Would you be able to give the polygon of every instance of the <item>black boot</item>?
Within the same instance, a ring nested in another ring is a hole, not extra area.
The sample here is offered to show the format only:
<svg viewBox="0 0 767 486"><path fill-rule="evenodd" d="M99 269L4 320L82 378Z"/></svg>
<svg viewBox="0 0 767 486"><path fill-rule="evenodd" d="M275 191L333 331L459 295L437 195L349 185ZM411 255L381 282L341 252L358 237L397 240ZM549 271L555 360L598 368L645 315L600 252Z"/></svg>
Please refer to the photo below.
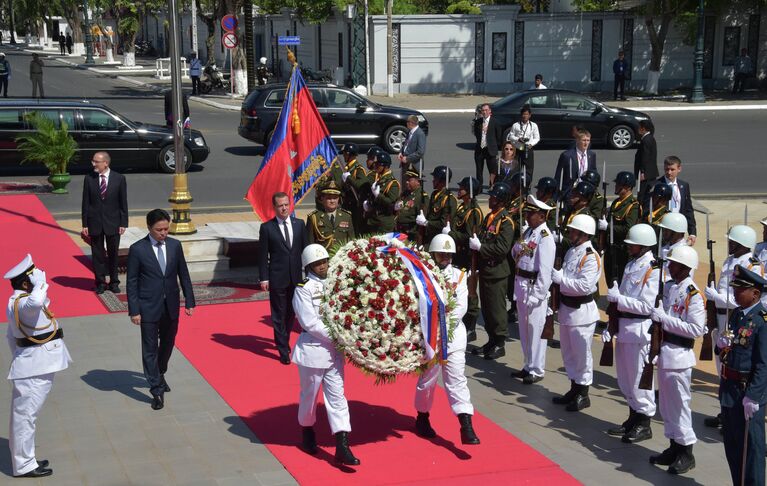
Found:
<svg viewBox="0 0 767 486"><path fill-rule="evenodd" d="M704 425L708 427L716 428L720 428L722 426L721 419L721 414L716 415L718 416L710 417L706 417L704 420Z"/></svg>
<svg viewBox="0 0 767 486"><path fill-rule="evenodd" d="M317 448L315 435L313 427L302 427L302 444L301 448L306 452L312 455L317 454Z"/></svg>
<svg viewBox="0 0 767 486"><path fill-rule="evenodd" d="M335 434L336 440L336 444L335 459L338 463L346 465L351 465L355 466L360 464L360 460L353 455L348 444L348 432L339 432Z"/></svg>
<svg viewBox="0 0 767 486"><path fill-rule="evenodd" d="M630 411L628 419L619 426L608 429L607 433L612 436L617 436L622 437L633 425L636 417L636 413L633 409L629 407Z"/></svg>
<svg viewBox="0 0 767 486"><path fill-rule="evenodd" d="M493 347L494 343L493 339L489 337L489 341L487 343L480 347L474 347L470 352L474 355L478 355L482 354L483 355L487 352Z"/></svg>
<svg viewBox="0 0 767 486"><path fill-rule="evenodd" d="M673 464L669 467L668 472L677 475L686 473L695 467L696 463L692 452L693 446L692 444L686 446L680 445L677 446L679 451Z"/></svg>
<svg viewBox="0 0 767 486"><path fill-rule="evenodd" d="M467 343L469 343L473 342L477 339L477 335L475 329L470 329L472 330L467 330Z"/></svg>
<svg viewBox="0 0 767 486"><path fill-rule="evenodd" d="M590 399L588 394L589 386L587 385L576 385L577 389L577 392L573 399L566 407L566 411L575 412L582 410L582 409L590 407Z"/></svg>
<svg viewBox="0 0 767 486"><path fill-rule="evenodd" d="M419 437L428 438L433 438L437 435L435 431L432 427L430 423L429 417L429 413L418 412L418 413L415 425L416 429L416 433Z"/></svg>
<svg viewBox="0 0 767 486"><path fill-rule="evenodd" d="M458 414L458 418L460 425L460 430L461 440L462 444L475 445L480 444L480 441L475 432L473 428L472 421L472 416L466 413Z"/></svg>
<svg viewBox="0 0 767 486"><path fill-rule="evenodd" d="M635 443L652 438L651 421L650 417L637 412L636 415L636 419L634 424L622 438L622 442L627 443Z"/></svg>
<svg viewBox="0 0 767 486"><path fill-rule="evenodd" d="M575 396L577 392L577 386L573 380L571 380L571 385L570 390L563 395L559 396L552 397L552 402L556 404L565 405L571 402Z"/></svg>
<svg viewBox="0 0 767 486"><path fill-rule="evenodd" d="M489 349L485 351L483 356L485 360L494 360L505 356L505 336L498 336L494 341L492 345Z"/></svg>
<svg viewBox="0 0 767 486"><path fill-rule="evenodd" d="M669 466L674 463L677 457L678 451L678 444L674 441L670 439L670 444L668 448L659 454L650 456L649 461L651 464Z"/></svg>

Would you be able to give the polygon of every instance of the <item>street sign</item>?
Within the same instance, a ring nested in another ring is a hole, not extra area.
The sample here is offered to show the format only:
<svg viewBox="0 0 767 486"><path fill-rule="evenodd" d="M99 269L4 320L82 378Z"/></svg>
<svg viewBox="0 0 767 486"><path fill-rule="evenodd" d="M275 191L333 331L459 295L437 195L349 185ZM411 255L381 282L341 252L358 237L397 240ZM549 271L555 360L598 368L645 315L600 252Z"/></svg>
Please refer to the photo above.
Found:
<svg viewBox="0 0 767 486"><path fill-rule="evenodd" d="M222 35L221 41L224 47L228 49L233 49L238 45L238 41L237 36L231 32L227 32Z"/></svg>
<svg viewBox="0 0 767 486"><path fill-rule="evenodd" d="M232 32L237 29L238 23L237 19L234 15L226 15L222 18L221 22L221 26L223 30L228 32Z"/></svg>
<svg viewBox="0 0 767 486"><path fill-rule="evenodd" d="M278 36L278 45L282 46L291 45L299 45L301 44L300 40L300 36Z"/></svg>

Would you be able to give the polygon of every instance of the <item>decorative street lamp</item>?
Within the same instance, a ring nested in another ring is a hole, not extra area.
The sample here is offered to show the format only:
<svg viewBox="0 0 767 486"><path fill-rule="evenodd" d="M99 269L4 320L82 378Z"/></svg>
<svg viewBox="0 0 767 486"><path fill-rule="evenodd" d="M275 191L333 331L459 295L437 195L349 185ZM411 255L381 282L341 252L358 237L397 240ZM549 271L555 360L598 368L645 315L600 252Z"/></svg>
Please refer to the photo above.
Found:
<svg viewBox="0 0 767 486"><path fill-rule="evenodd" d="M705 102L705 97L703 91L702 79L703 77L704 55L704 0L699 0L699 4L697 12L697 17L698 23L696 45L694 55L694 83L690 100L691 103L701 103Z"/></svg>
<svg viewBox="0 0 767 486"><path fill-rule="evenodd" d="M85 64L95 64L93 57L93 42L91 30L90 21L88 15L88 0L83 0L84 28L85 43L86 51L86 55Z"/></svg>

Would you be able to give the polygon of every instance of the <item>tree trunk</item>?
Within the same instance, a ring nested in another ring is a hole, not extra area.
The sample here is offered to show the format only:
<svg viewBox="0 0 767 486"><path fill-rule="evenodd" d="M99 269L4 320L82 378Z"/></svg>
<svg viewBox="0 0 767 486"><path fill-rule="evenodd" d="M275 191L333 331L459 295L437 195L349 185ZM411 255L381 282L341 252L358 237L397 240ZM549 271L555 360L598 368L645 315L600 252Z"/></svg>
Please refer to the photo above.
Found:
<svg viewBox="0 0 767 486"><path fill-rule="evenodd" d="M201 2L197 2L197 11L198 17L204 22L207 27L207 36L205 42L207 59L206 60L206 67L216 63L215 50L215 31L217 20L218 9L214 6L211 16L203 14L202 9Z"/></svg>
<svg viewBox="0 0 767 486"><path fill-rule="evenodd" d="M660 28L657 31L654 23L655 9L655 4L651 1L647 3L647 8L645 22L651 46L651 60L649 68L648 79L647 85L645 91L651 94L658 94L658 84L663 57L664 48L670 25L674 15L668 0L664 0L661 4Z"/></svg>

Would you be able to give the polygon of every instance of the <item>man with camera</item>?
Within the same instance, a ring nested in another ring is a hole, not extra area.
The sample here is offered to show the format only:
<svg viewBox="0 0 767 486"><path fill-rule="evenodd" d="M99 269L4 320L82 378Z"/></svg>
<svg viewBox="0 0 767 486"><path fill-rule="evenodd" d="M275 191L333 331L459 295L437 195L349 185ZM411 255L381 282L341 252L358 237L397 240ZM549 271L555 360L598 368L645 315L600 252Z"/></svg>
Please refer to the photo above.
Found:
<svg viewBox="0 0 767 486"><path fill-rule="evenodd" d="M520 168L525 167L528 178L532 178L534 169L534 154L533 149L540 141L540 134L537 124L531 121L531 110L529 105L525 105L520 109L521 120L513 124L511 130L507 136L507 140L512 141L515 146L520 164Z"/></svg>

